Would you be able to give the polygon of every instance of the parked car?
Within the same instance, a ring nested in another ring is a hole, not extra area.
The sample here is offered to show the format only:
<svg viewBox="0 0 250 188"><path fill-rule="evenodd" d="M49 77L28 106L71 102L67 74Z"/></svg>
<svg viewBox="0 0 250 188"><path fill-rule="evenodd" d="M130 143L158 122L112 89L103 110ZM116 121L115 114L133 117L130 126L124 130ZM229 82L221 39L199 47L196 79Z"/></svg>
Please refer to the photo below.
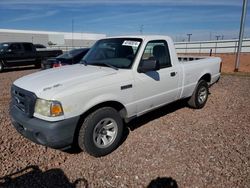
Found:
<svg viewBox="0 0 250 188"><path fill-rule="evenodd" d="M54 50L50 49L50 50L46 49L37 51L36 49L32 43L24 42L6 42L4 43L0 43L0 72L4 70L4 68L14 67L21 66L34 65L37 67L41 67L41 61L46 59L50 57L55 57L61 54L62 54L62 50Z"/></svg>
<svg viewBox="0 0 250 188"><path fill-rule="evenodd" d="M67 52L63 54L58 56L59 57L53 58L47 59L47 60L42 62L42 69L46 69L50 68L63 66L66 65L70 65L74 64L79 63L82 58L86 55L89 50L89 48L82 48L78 49L74 49Z"/></svg>
<svg viewBox="0 0 250 188"><path fill-rule="evenodd" d="M82 63L48 71L42 71L20 78L13 83L11 91L12 99L10 106L10 114L13 125L22 135L39 144L59 149L69 147L74 143L89 154L97 157L107 155L118 147L123 135L124 123L129 121L150 111L177 100L186 98L190 107L197 109L203 108L207 101L210 87L219 80L220 76L221 59L216 57L208 57L178 58L173 41L167 36L130 36L124 37L108 38L97 41L88 53L83 59Z"/></svg>

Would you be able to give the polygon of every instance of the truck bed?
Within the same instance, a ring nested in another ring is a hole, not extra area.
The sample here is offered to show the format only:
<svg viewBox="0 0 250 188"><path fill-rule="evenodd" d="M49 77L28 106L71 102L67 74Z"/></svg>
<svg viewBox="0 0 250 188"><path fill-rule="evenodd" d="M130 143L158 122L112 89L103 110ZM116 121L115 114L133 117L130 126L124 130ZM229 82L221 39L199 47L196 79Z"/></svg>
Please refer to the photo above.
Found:
<svg viewBox="0 0 250 188"><path fill-rule="evenodd" d="M211 57L208 56L186 56L180 55L179 57L178 55L178 59L180 62L184 62L198 60L209 58Z"/></svg>
<svg viewBox="0 0 250 188"><path fill-rule="evenodd" d="M40 55L41 59L45 58L46 59L52 57L56 57L62 54L62 50L52 49L45 49L41 50L38 50L37 53L39 57Z"/></svg>

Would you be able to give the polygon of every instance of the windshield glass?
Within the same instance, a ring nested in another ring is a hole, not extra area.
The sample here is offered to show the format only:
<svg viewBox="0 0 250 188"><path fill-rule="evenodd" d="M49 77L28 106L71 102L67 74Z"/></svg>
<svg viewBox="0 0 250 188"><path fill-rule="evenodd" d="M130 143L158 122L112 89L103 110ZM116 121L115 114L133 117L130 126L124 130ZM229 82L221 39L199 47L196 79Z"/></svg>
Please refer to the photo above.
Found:
<svg viewBox="0 0 250 188"><path fill-rule="evenodd" d="M74 49L72 50L71 50L57 57L58 58L69 59L74 57L81 53L83 50L81 49Z"/></svg>
<svg viewBox="0 0 250 188"><path fill-rule="evenodd" d="M4 52L7 48L8 50L9 44L8 43L0 43L0 52Z"/></svg>
<svg viewBox="0 0 250 188"><path fill-rule="evenodd" d="M123 68L127 69L131 67L135 58L139 48L142 42L142 39L132 38L113 38L111 39L107 39L99 40L91 49L87 55L83 58L82 62L85 64L89 65L106 66L119 68Z"/></svg>

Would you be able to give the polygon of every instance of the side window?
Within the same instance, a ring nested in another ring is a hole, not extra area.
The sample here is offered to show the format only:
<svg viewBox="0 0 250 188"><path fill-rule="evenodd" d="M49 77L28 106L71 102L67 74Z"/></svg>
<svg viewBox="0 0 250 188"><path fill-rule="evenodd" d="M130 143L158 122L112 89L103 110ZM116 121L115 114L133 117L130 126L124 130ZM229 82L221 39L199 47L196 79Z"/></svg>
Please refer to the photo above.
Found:
<svg viewBox="0 0 250 188"><path fill-rule="evenodd" d="M27 43L24 43L23 46L24 46L24 50L27 52L32 52L33 50L32 45Z"/></svg>
<svg viewBox="0 0 250 188"><path fill-rule="evenodd" d="M144 52L142 56L142 60L146 60L152 58L153 58L159 61L161 70L163 68L169 67L173 66L171 64L170 56L167 43L165 42L167 41L163 41L159 40L161 41L150 41L146 46Z"/></svg>
<svg viewBox="0 0 250 188"><path fill-rule="evenodd" d="M20 44L17 43L15 44L16 43L12 44L11 45L9 49L14 52L17 52L22 50L22 48Z"/></svg>

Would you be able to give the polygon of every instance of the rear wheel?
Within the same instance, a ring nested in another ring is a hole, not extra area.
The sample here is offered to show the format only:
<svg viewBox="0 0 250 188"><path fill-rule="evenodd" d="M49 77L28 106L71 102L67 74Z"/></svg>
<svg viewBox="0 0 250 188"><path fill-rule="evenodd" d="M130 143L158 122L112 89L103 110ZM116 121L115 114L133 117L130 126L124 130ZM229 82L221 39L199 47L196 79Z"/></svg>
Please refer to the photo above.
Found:
<svg viewBox="0 0 250 188"><path fill-rule="evenodd" d="M95 111L89 115L85 119L80 128L78 136L78 144L81 149L91 155L98 157L106 155L110 153L117 148L119 144L122 137L123 127L123 123L121 118L118 112L114 108L108 107L104 107Z"/></svg>
<svg viewBox="0 0 250 188"><path fill-rule="evenodd" d="M36 63L35 65L35 69L36 68L38 69L42 67L41 64L42 63Z"/></svg>
<svg viewBox="0 0 250 188"><path fill-rule="evenodd" d="M204 107L207 101L209 92L208 85L206 81L202 80L200 80L197 85L196 88L191 97L188 101L188 105L192 108L196 109L200 109Z"/></svg>

